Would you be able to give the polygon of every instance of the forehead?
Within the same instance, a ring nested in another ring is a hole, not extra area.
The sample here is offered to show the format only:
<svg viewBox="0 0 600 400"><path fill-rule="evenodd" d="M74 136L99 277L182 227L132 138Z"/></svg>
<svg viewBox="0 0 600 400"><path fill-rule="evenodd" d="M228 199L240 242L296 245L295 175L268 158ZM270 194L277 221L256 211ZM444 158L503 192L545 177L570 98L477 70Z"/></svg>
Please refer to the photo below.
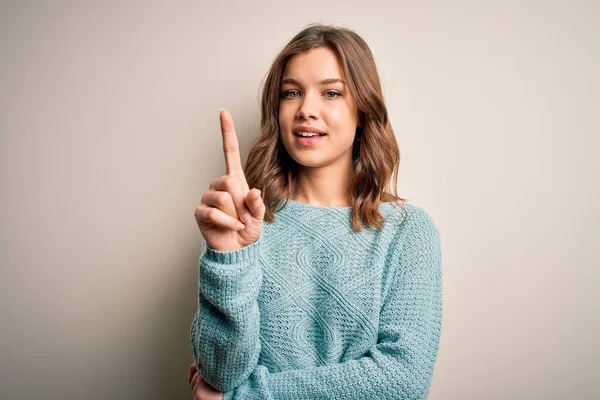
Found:
<svg viewBox="0 0 600 400"><path fill-rule="evenodd" d="M291 78L305 83L316 82L326 79L336 78L343 79L343 74L341 66L334 51L326 47L319 47L294 55L287 63L283 73L282 79Z"/></svg>

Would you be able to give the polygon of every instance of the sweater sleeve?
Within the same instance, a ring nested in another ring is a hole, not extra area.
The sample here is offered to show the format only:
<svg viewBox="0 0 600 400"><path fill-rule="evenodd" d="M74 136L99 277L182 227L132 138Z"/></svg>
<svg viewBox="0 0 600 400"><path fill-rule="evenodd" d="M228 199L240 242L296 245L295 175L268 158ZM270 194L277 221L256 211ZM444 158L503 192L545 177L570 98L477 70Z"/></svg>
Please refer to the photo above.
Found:
<svg viewBox="0 0 600 400"><path fill-rule="evenodd" d="M380 320L377 343L368 349L362 357L340 363L302 369L270 373L266 367L258 365L247 380L234 390L225 393L224 400L268 399L272 400L299 399L427 399L440 339L442 319L442 280L440 240L438 230L429 215L423 212L418 212L407 219L393 245L391 260L395 270L380 311Z"/></svg>
<svg viewBox="0 0 600 400"><path fill-rule="evenodd" d="M235 388L248 378L257 365L261 348L260 341L260 318L257 300L262 281L262 271L258 262L261 243L260 237L256 242L235 251L219 251L206 244L206 251L199 261L198 298L198 310L192 322L190 330L190 345L193 358L204 380L213 387L224 392Z"/></svg>

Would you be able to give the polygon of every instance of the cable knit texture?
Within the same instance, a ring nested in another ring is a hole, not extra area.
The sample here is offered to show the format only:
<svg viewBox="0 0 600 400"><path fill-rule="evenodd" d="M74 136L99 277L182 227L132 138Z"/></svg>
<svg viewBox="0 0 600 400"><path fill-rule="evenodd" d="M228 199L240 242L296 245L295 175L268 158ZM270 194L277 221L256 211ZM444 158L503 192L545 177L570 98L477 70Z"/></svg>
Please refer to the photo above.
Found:
<svg viewBox="0 0 600 400"><path fill-rule="evenodd" d="M275 223L263 222L263 231L259 240L241 249L223 252L213 249L204 242L199 262L199 307L190 328L191 351L205 381L224 393L224 400L239 399L427 399L440 340L442 320L442 277L440 236L433 219L421 208L413 204L381 203L380 211L386 219L382 230L364 226L361 232L353 232L350 225L351 207L321 207L290 200L277 214Z"/></svg>

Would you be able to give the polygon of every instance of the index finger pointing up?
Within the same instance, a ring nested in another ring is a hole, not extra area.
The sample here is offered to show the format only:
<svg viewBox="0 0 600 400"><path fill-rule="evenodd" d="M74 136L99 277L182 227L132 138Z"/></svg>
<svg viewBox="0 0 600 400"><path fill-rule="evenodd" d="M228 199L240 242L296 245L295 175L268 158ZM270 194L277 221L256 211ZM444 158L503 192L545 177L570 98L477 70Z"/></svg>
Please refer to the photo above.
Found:
<svg viewBox="0 0 600 400"><path fill-rule="evenodd" d="M225 108L220 111L220 120L223 142L223 147L225 158L227 175L237 174L242 171L242 168L238 141L233 121L231 115Z"/></svg>

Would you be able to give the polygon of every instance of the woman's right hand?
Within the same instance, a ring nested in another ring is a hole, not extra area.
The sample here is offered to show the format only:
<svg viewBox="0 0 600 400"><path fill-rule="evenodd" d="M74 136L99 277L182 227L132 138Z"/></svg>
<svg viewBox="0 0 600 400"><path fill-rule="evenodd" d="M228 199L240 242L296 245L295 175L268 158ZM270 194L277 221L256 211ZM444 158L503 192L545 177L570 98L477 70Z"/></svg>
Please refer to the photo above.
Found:
<svg viewBox="0 0 600 400"><path fill-rule="evenodd" d="M262 200L260 190L256 189L249 190L242 167L237 136L231 116L227 110L222 109L220 113L220 120L226 166L226 175L216 178L210 183L209 190L203 193L201 202L195 210L194 214L202 235L209 246L220 251L234 251L255 242L260 237L262 230L262 224L265 213L265 206ZM249 220L243 219L247 212Z"/></svg>

